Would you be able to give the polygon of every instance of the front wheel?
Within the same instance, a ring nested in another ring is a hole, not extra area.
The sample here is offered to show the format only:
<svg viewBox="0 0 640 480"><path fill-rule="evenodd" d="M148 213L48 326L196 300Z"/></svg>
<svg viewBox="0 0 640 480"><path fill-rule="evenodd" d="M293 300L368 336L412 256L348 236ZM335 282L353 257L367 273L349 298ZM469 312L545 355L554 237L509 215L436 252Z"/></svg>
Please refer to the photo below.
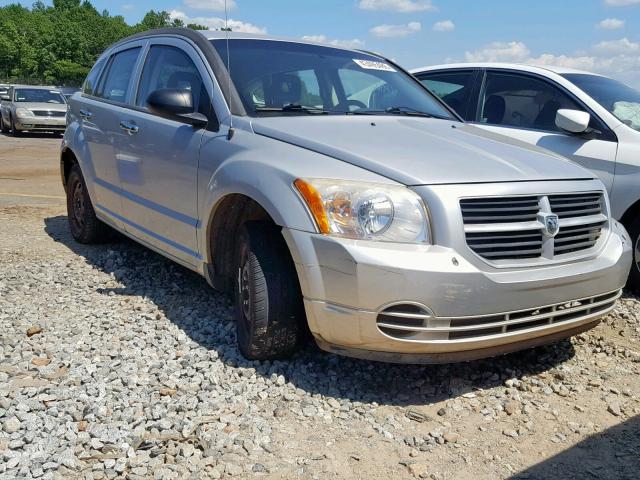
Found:
<svg viewBox="0 0 640 480"><path fill-rule="evenodd" d="M10 117L11 133L12 136L20 136L21 132L16 128L14 119L12 118L14 117Z"/></svg>
<svg viewBox="0 0 640 480"><path fill-rule="evenodd" d="M257 221L246 223L241 229L236 266L237 277L235 290L237 342L243 357L252 360L265 360L284 357L293 352L300 343L303 337L304 310L300 288L294 264L279 227L267 222Z"/></svg>
<svg viewBox="0 0 640 480"><path fill-rule="evenodd" d="M7 133L9 132L9 128L5 123L1 114L0 115L0 131L3 133Z"/></svg>
<svg viewBox="0 0 640 480"><path fill-rule="evenodd" d="M633 250L633 263L627 284L628 287L636 292L640 292L640 216L637 216L630 225L628 230L632 240Z"/></svg>

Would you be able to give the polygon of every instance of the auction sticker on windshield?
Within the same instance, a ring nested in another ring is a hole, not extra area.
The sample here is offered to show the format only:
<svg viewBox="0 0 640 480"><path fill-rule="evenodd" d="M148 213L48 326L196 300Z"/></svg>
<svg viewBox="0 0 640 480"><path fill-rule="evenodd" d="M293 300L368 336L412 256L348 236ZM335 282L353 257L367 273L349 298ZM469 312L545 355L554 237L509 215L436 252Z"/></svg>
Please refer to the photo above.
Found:
<svg viewBox="0 0 640 480"><path fill-rule="evenodd" d="M357 59L353 59L354 62L362 68L372 70L379 70L383 71L396 72L394 68L387 64L387 63L369 60Z"/></svg>

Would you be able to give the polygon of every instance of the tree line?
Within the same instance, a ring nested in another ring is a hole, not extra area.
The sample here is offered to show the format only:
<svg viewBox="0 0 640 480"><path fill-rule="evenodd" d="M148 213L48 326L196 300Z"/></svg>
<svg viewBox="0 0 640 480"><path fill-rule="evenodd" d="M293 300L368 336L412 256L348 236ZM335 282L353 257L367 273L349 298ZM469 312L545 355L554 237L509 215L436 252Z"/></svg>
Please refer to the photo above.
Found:
<svg viewBox="0 0 640 480"><path fill-rule="evenodd" d="M121 15L111 16L106 9L99 13L88 0L53 0L53 6L47 6L41 1L36 1L30 10L16 3L0 8L0 82L13 83L46 84L61 86L79 86L97 58L109 45L124 37L153 28L172 27L183 27L195 29L208 29L204 26L195 24L185 25L181 19L171 19L167 11L149 11L138 24L128 25Z"/></svg>

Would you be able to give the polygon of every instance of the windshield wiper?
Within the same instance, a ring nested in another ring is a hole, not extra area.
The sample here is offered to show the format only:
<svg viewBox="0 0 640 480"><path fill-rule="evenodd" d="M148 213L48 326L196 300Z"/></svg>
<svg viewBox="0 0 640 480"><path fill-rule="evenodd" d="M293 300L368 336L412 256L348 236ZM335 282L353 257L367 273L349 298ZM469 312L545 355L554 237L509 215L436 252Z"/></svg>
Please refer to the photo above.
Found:
<svg viewBox="0 0 640 480"><path fill-rule="evenodd" d="M286 112L298 113L319 114L326 114L331 113L321 108L310 106L305 106L298 104L288 104L281 107L255 107L255 112Z"/></svg>
<svg viewBox="0 0 640 480"><path fill-rule="evenodd" d="M388 114L393 115L416 116L428 118L433 118L451 120L451 118L444 116L429 113L420 111L409 107L390 107L383 110L358 110L347 112L345 114L362 115L375 115Z"/></svg>

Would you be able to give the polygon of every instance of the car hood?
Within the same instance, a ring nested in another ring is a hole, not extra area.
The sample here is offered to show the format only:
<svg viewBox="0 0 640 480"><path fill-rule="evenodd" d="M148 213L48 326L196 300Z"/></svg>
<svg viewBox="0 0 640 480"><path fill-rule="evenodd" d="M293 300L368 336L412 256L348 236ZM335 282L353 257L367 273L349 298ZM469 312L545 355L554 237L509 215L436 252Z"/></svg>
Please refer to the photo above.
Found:
<svg viewBox="0 0 640 480"><path fill-rule="evenodd" d="M62 111L66 112L67 108L67 104L59 104L39 102L14 102L16 108L25 108L31 110L57 111Z"/></svg>
<svg viewBox="0 0 640 480"><path fill-rule="evenodd" d="M562 157L540 148L463 123L436 119L389 116L300 116L253 118L252 125L255 133L327 155L374 172L406 185L419 185L581 179L596 178L590 172Z"/></svg>

